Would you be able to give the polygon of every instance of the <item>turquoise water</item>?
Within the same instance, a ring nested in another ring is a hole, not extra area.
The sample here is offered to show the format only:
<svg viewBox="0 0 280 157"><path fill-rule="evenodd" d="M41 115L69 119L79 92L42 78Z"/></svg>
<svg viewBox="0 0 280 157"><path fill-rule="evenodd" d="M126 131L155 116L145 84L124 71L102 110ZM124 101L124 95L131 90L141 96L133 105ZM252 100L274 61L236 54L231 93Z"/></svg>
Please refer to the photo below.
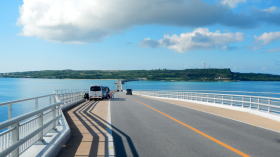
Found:
<svg viewBox="0 0 280 157"><path fill-rule="evenodd" d="M65 80L57 79L27 79L7 78L0 78L0 102L5 102L14 100L34 97L43 95L52 94L55 90L60 89L86 89L92 85L103 85L112 88L114 87L114 80L73 80L69 79ZM20 103L18 104L13 104L13 118L21 114L29 112L35 110L34 102L28 102L24 104ZM0 122L7 119L8 115L6 106L2 106L0 109ZM43 103L40 107L44 107Z"/></svg>
<svg viewBox="0 0 280 157"><path fill-rule="evenodd" d="M4 102L13 100L26 98L44 95L53 93L56 89L86 89L92 85L102 85L107 86L112 89L116 88L114 84L115 80L82 80L60 79L29 79L7 78L0 78L0 102ZM262 92L269 92L280 93L280 82L178 82L156 81L132 81L134 82L129 82L124 85L124 88L130 88L134 90L210 90L233 91L239 91ZM24 113L29 112L34 109L29 106L23 105L16 105L13 109L15 116ZM7 109L4 107L0 107L0 122L7 118ZM262 93L261 95L267 96L280 97L280 94L276 94ZM241 94L243 93L237 92L233 92L237 94Z"/></svg>
<svg viewBox="0 0 280 157"><path fill-rule="evenodd" d="M230 91L241 91L262 92L271 92L280 93L280 82L265 82L261 81L251 82L246 81L234 82L177 82L157 81L138 81L133 82L129 82L124 86L128 88L138 89L142 89L151 90L155 89L164 90L211 90Z"/></svg>

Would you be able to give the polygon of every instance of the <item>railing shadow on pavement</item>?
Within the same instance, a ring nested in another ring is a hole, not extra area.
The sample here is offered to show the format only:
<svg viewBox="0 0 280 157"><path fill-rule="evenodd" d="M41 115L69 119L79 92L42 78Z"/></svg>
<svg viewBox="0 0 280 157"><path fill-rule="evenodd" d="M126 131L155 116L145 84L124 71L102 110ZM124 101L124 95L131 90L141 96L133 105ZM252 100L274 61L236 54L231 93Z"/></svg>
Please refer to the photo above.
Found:
<svg viewBox="0 0 280 157"><path fill-rule="evenodd" d="M120 157L125 157L130 156L125 152L127 152L125 148L123 138L121 137L124 137L128 143L129 148L131 151L133 157L139 157L138 153L134 144L131 138L126 134L122 131L111 124L110 124L105 120L99 116L89 111L88 110L87 114L92 120L99 124L99 126L100 126L110 134L113 136L114 142L115 152L115 156ZM108 126L109 125L110 125L112 129L111 132L109 131ZM107 135L105 139L106 140L106 144L109 142L108 139ZM106 150L105 150L108 154L108 145L106 145Z"/></svg>
<svg viewBox="0 0 280 157"><path fill-rule="evenodd" d="M115 153L116 156L126 157L127 156L125 148L122 137L124 137L128 144L129 148L130 149L133 156L134 157L139 157L139 155L135 146L132 140L129 136L119 129L113 125L108 123L108 122L99 116L92 113L89 113L89 116L96 121L99 122L102 127L105 128L108 126L106 125L110 125L112 129L112 135L114 139Z"/></svg>
<svg viewBox="0 0 280 157"><path fill-rule="evenodd" d="M81 123L83 124L93 137L91 148L89 156L98 156L98 149L100 137L99 136L93 129L91 126L91 125L101 133L105 138L106 140L106 134L103 132L101 130L96 124L94 124L90 118L86 116L86 113L92 110L96 107L97 102L95 101L96 102L89 101L91 102L86 102L88 103L83 106L85 106L83 110L80 111L81 114L77 114L75 111L76 116L80 119ZM90 125L86 123L84 119L86 119L90 124ZM107 145L105 145L105 150L107 150ZM107 153L107 151L104 152Z"/></svg>
<svg viewBox="0 0 280 157"><path fill-rule="evenodd" d="M108 123L108 122L97 115L91 112L96 106L98 102L88 101L83 105L75 110L74 113L75 115L79 120L86 128L94 138L92 142L91 149L89 155L90 156L97 156L99 143L99 137L93 129L92 127L93 127L101 133L105 138L105 156L109 156L109 152L108 143L110 142L108 136L106 135L110 134L114 137L115 156L120 157L125 157L129 156L127 155L123 139L122 137L124 137L128 143L130 149L132 154L134 157L138 157L139 156L137 151L130 137L120 130L114 126ZM65 151L61 151L59 156L74 156L79 146L79 145L82 141L82 134L71 119L70 117L66 117L71 121L68 122L72 128L73 129L72 133L76 133L75 138L71 138L68 144L71 145L70 152L66 153ZM112 132L109 131L108 126L109 124L112 128ZM68 113L67 116L69 116ZM101 130L106 130L104 131Z"/></svg>
<svg viewBox="0 0 280 157"><path fill-rule="evenodd" d="M75 124L73 119L70 118L69 111L74 108L78 106L76 105L68 109L68 111L65 111L64 114L67 121L71 129L71 136L68 142L67 141L67 145L62 148L58 155L60 157L66 157L75 156L75 154L77 151L79 146L82 141L83 136L81 132L80 132L78 128ZM80 110L85 106L83 105L82 105L76 109L75 110L73 113L77 116L76 112ZM81 122L84 126L86 124L78 117L77 117ZM69 146L71 147L68 147Z"/></svg>

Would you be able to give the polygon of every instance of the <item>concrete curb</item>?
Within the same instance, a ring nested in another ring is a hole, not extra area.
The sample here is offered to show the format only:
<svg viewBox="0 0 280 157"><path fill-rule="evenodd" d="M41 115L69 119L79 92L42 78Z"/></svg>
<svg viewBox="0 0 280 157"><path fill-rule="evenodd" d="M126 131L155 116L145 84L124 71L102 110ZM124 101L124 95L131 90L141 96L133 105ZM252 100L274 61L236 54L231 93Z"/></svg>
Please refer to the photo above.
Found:
<svg viewBox="0 0 280 157"><path fill-rule="evenodd" d="M67 122L63 112L62 113L62 117L64 125L63 131L60 133L59 133L58 137L56 137L54 141L53 141L39 154L36 156L45 157L52 157L57 156L60 151L62 147L62 145L65 145L69 139L71 134L71 130ZM62 107L62 111L66 111L72 107L76 105L80 104L86 100L82 100L75 103L69 104L65 106Z"/></svg>

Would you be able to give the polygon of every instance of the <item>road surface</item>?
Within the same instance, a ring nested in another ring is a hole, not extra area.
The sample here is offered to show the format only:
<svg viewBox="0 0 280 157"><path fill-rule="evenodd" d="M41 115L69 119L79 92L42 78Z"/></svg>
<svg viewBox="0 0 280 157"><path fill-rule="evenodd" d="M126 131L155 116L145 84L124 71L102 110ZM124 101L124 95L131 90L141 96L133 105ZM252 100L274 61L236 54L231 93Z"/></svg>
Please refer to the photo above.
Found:
<svg viewBox="0 0 280 157"><path fill-rule="evenodd" d="M280 134L278 133L231 120L202 112L168 103L150 99L137 96L127 96L121 93L117 93L111 101L111 109L112 129L116 156L123 157L127 156L156 157L230 157L243 156L266 157L275 157L280 156Z"/></svg>

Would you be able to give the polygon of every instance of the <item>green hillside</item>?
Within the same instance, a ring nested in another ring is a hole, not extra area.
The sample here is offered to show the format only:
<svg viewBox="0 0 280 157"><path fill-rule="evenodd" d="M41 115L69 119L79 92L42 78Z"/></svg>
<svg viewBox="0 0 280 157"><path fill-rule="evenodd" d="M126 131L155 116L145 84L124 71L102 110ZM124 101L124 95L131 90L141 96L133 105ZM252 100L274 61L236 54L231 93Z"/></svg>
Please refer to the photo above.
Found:
<svg viewBox="0 0 280 157"><path fill-rule="evenodd" d="M117 79L140 80L157 80L180 81L280 81L280 75L263 74L249 73L237 73L233 72L229 69L195 69L175 70L159 69L157 70L55 70L33 71L22 72L4 73L0 73L0 77L17 78L40 78L63 79Z"/></svg>

